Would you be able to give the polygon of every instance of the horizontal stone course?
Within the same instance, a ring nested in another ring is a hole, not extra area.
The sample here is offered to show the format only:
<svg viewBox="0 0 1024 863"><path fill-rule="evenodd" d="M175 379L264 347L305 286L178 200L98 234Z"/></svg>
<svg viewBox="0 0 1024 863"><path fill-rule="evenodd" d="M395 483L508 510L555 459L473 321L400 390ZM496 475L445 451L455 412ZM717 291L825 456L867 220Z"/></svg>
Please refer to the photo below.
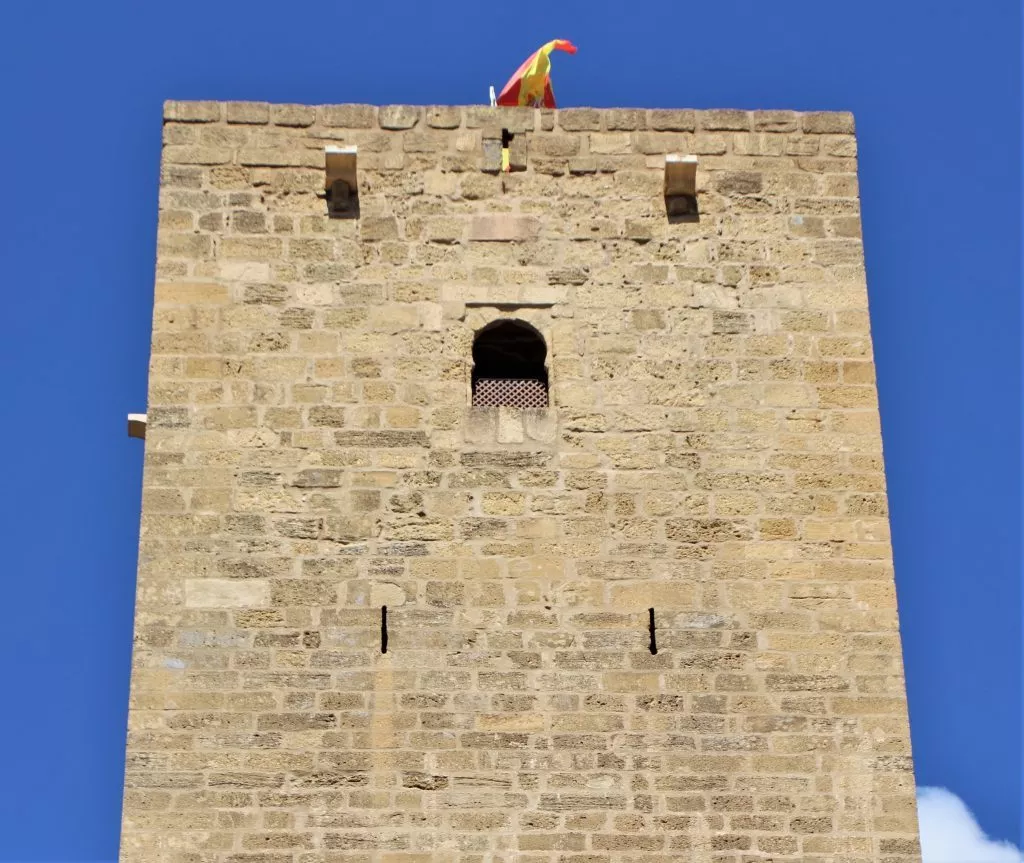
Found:
<svg viewBox="0 0 1024 863"><path fill-rule="evenodd" d="M843 111L818 111L810 112L670 109L564 108L555 111L521 108L489 108L485 106L439 106L391 105L379 107L351 104L312 106L251 102L200 102L171 100L164 103L164 122L201 123L216 122L226 117L228 123L310 126L314 113L324 126L357 129L377 128L395 130L411 128L423 118L429 127L448 130L464 126L469 129L499 130L504 128L513 133L550 131L555 128L567 132L632 130L693 131L698 127L707 130L792 132L801 130L813 134L854 134L853 114ZM549 115L553 118L549 125L543 118Z"/></svg>

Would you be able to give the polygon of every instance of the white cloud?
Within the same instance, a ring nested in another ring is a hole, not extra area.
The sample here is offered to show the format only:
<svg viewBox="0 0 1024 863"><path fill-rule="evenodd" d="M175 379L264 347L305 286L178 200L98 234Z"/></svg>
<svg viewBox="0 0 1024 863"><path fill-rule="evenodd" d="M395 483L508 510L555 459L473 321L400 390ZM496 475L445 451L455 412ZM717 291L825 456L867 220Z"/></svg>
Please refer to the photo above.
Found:
<svg viewBox="0 0 1024 863"><path fill-rule="evenodd" d="M923 863L1024 863L1024 854L1009 842L991 840L983 832L970 811L960 798L944 788L923 787L918 789L917 796Z"/></svg>

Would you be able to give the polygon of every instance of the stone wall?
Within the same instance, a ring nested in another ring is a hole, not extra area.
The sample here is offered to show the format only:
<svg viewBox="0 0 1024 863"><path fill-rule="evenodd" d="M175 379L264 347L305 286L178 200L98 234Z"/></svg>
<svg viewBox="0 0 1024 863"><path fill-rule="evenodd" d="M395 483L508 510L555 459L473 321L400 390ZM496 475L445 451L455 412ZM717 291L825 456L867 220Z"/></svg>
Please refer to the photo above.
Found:
<svg viewBox="0 0 1024 863"><path fill-rule="evenodd" d="M122 854L125 863L691 863L757 861L909 863L920 859L860 230L853 124L850 114L679 110L496 110L489 108L167 103ZM506 317L531 323L548 343L549 409L470 408L471 341L483 325ZM328 219L322 153L326 144L358 144L358 218ZM699 216L668 219L662 189L665 153L698 154ZM500 174L503 131L512 171ZM387 606L388 652L382 649L382 606Z"/></svg>

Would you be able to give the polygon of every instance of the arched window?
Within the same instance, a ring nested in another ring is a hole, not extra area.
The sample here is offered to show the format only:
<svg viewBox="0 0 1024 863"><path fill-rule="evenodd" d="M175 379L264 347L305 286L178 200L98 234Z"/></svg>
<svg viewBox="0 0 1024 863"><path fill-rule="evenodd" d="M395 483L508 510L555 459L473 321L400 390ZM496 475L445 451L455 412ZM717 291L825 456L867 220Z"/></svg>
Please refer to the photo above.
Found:
<svg viewBox="0 0 1024 863"><path fill-rule="evenodd" d="M488 325L477 334L473 344L472 406L507 406L525 408L548 407L548 378L545 362L547 349L543 338L537 330L522 321L501 320Z"/></svg>

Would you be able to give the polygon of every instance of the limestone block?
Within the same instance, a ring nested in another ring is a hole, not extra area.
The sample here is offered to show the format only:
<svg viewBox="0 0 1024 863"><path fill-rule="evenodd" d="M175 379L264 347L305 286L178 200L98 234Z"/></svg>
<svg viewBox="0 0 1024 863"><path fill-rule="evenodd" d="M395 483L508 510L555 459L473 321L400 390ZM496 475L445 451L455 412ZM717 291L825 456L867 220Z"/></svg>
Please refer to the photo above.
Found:
<svg viewBox="0 0 1024 863"><path fill-rule="evenodd" d="M404 605L407 599L405 591L399 585L386 582L376 582L371 586L370 601L370 605L376 608L381 606L396 607Z"/></svg>
<svg viewBox="0 0 1024 863"><path fill-rule="evenodd" d="M203 578L201 579L186 579L185 584L185 605L191 608L253 608L265 606L269 603L269 583L261 580L243 580Z"/></svg>
<svg viewBox="0 0 1024 863"><path fill-rule="evenodd" d="M373 128L375 121L376 109L371 105L346 104L338 105L320 106L317 110L319 122L324 126L359 129Z"/></svg>
<svg viewBox="0 0 1024 863"><path fill-rule="evenodd" d="M226 106L226 118L228 123L243 124L254 124L258 125L267 124L270 119L270 107L268 103L260 102L229 102Z"/></svg>
<svg viewBox="0 0 1024 863"><path fill-rule="evenodd" d="M464 426L464 438L467 443L480 444L486 444L497 440L498 428L498 410L490 407L475 407L467 410Z"/></svg>
<svg viewBox="0 0 1024 863"><path fill-rule="evenodd" d="M525 437L530 440L545 443L553 443L557 438L558 432L556 411L551 408L529 408L522 411L523 428Z"/></svg>
<svg viewBox="0 0 1024 863"><path fill-rule="evenodd" d="M497 442L502 443L523 443L525 436L523 410L519 408L500 406L497 410L498 417L497 422Z"/></svg>
<svg viewBox="0 0 1024 863"><path fill-rule="evenodd" d="M476 215L470 220L469 240L481 242L520 242L536 240L540 230L539 220L534 216L503 213Z"/></svg>
<svg viewBox="0 0 1024 863"><path fill-rule="evenodd" d="M309 106L289 104L271 104L270 109L270 122L276 126L293 127L308 127L315 121L316 113L315 109Z"/></svg>
<svg viewBox="0 0 1024 863"><path fill-rule="evenodd" d="M462 113L459 108L448 106L429 106L425 109L427 125L433 128L444 129L456 129L461 125L462 119Z"/></svg>
<svg viewBox="0 0 1024 863"><path fill-rule="evenodd" d="M379 125L381 129L398 130L413 128L419 120L422 110L419 106L401 105L380 106L378 113Z"/></svg>

